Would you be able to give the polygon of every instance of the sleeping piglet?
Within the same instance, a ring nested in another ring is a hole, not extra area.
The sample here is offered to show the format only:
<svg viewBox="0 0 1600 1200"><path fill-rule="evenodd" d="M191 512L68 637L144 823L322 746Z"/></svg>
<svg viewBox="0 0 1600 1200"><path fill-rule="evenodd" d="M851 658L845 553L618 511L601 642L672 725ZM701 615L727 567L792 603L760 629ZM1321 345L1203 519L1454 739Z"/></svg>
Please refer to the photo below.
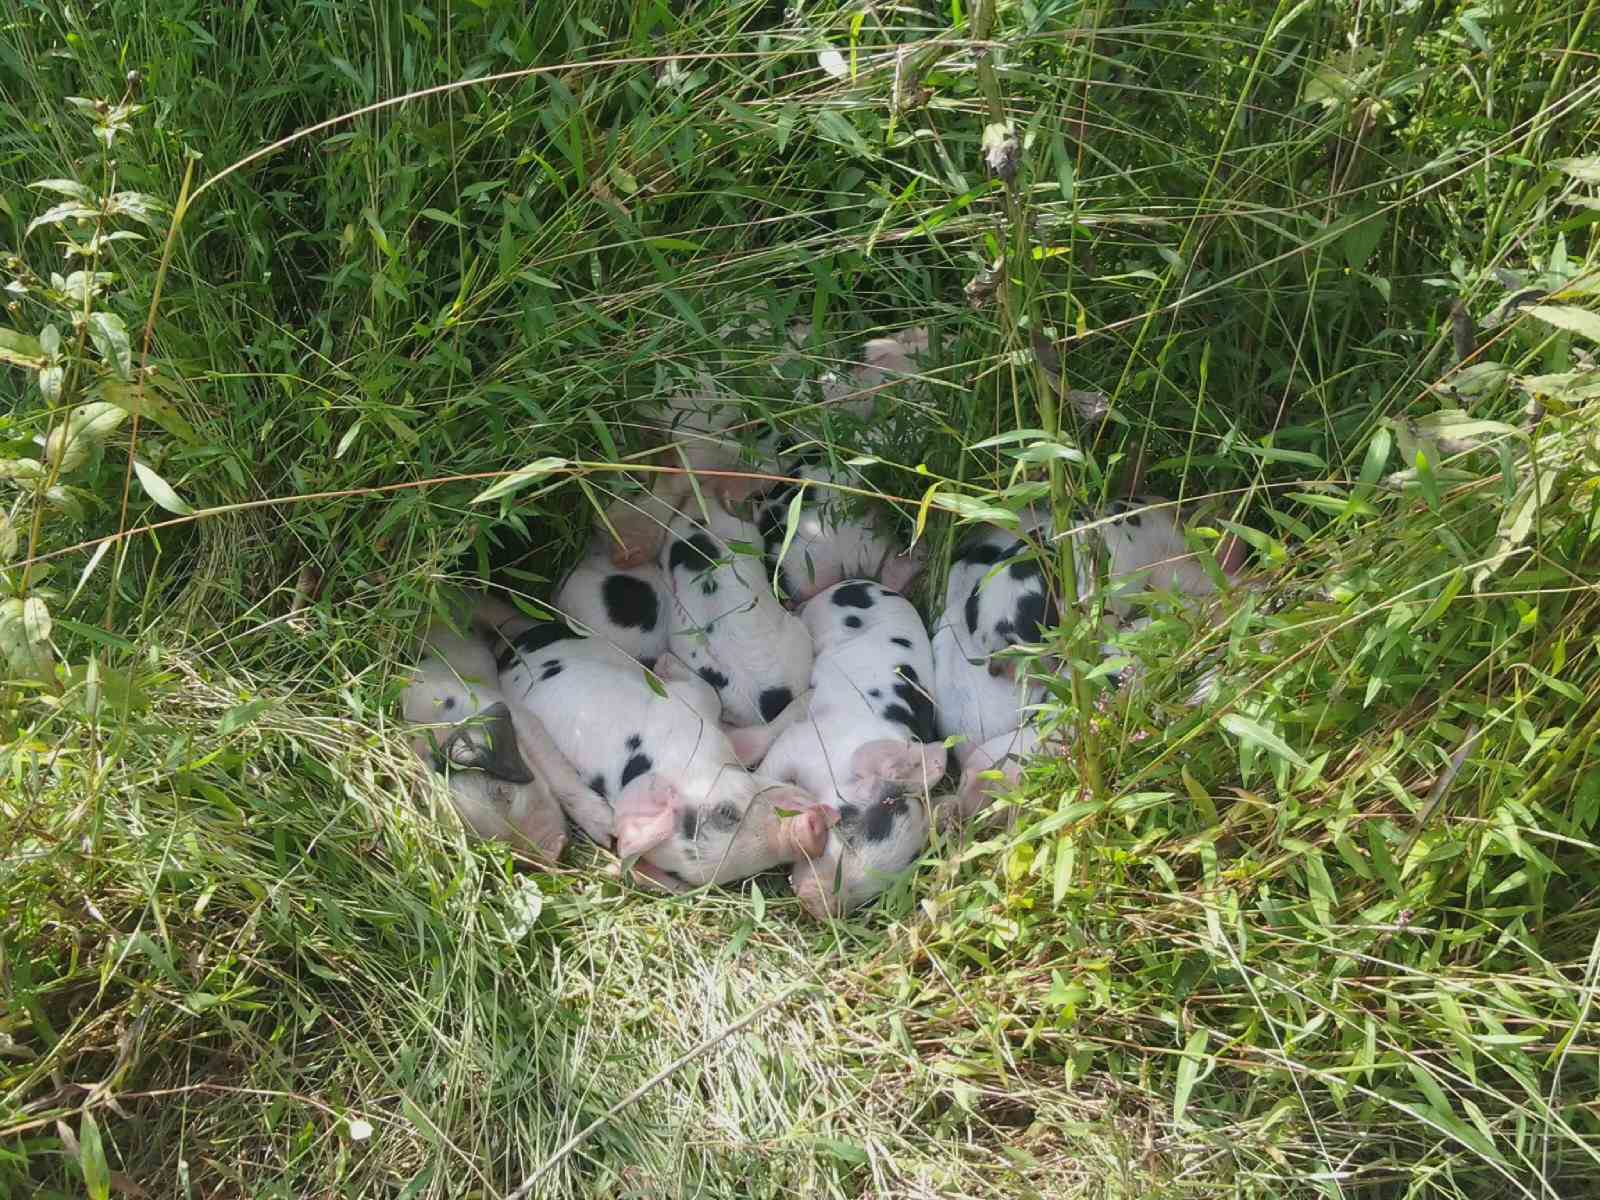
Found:
<svg viewBox="0 0 1600 1200"><path fill-rule="evenodd" d="M947 753L937 739L929 688L933 671L928 638L915 609L904 598L874 582L855 580L840 583L809 600L801 613L817 647L810 702L803 719L786 713L776 727L738 729L730 734L743 762L760 761L763 774L795 783L837 809L838 820L819 859L796 862L790 875L803 906L816 918L848 912L881 893L917 860L926 845L929 827L927 791L943 778Z"/></svg>
<svg viewBox="0 0 1600 1200"><path fill-rule="evenodd" d="M813 661L812 638L800 619L782 607L767 578L758 529L754 523L712 503L705 523L683 514L674 520L662 554L671 599L670 650L720 695L725 723L742 726L775 719L809 683Z"/></svg>
<svg viewBox="0 0 1600 1200"><path fill-rule="evenodd" d="M846 579L877 579L896 592L905 589L922 570L926 554L921 547L905 551L875 516L850 512L850 498L826 486L805 487L806 483L826 485L836 482L832 472L822 465L807 465L796 470L796 481L779 486L759 501L757 523L762 536L769 571L775 574L781 594L792 604L803 603L821 591ZM803 486L805 490L791 542L786 551L783 544L788 535L790 503Z"/></svg>
<svg viewBox="0 0 1600 1200"><path fill-rule="evenodd" d="M505 693L540 718L601 800L600 807L573 816L592 839L606 845L615 836L617 854L625 859L640 857L639 872L671 890L744 878L823 852L831 814L802 791L746 772L717 722L721 705L713 689L669 653L658 662L653 688L637 663L599 639L556 635L546 624L499 622L508 642L499 659Z"/></svg>
<svg viewBox="0 0 1600 1200"><path fill-rule="evenodd" d="M478 835L532 848L537 857L553 862L559 857L568 838L560 795L576 795L587 790L569 761L560 753L539 721L525 710L508 702L498 686L496 661L485 645L436 623L426 634L423 655L401 697L402 716L414 729L409 741L418 758L446 780L454 806L465 824Z"/></svg>
<svg viewBox="0 0 1600 1200"><path fill-rule="evenodd" d="M1126 618L1133 610L1132 594L1142 592L1172 592L1189 596L1206 596L1216 591L1214 582L1184 538L1184 516L1177 507L1157 496L1112 501L1101 514L1080 514L1074 531L1078 596L1088 598L1103 567L1106 582L1106 610L1116 618ZM962 601L962 617L969 646L988 657L1013 646L1039 643L1044 630L1060 625L1060 613L1043 564L1051 549L1049 518L1030 513L1017 534L987 525L965 541L952 565L952 578L972 578L975 582ZM1243 564L1245 545L1231 536L1220 543L1215 557L1226 578L1235 575ZM993 670L1014 674L1015 658L992 659Z"/></svg>

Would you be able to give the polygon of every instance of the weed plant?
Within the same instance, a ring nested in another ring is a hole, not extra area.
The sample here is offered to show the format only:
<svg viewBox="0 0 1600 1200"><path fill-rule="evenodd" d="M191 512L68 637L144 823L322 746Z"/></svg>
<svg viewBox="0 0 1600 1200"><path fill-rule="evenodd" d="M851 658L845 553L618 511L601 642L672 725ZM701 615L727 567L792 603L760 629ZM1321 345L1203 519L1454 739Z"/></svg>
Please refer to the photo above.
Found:
<svg viewBox="0 0 1600 1200"><path fill-rule="evenodd" d="M1582 1197L1600 1174L1600 855L1600 629L1596 542L1600 15L1594 2L1156 5L1098 0L953 0L950 5L739 2L401 5L5 0L0 9L0 230L10 291L0 343L0 830L0 1195L232 1197ZM1122 639L1141 686L1114 695L1082 629L1058 635L1077 672L1050 707L1063 750L1031 767L1002 829L932 846L920 873L849 922L816 927L769 881L691 899L648 899L605 878L598 854L534 876L500 847L471 843L402 744L392 705L412 639L447 582L488 578L537 598L577 556L637 443L637 407L710 374L770 419L858 460L859 433L816 402L815 377L867 335L927 323L937 345L861 477L941 552L964 520L1049 495L1062 509L1114 495L1131 474L1250 539L1259 587ZM803 318L814 335L785 363L778 333ZM1110 410L1091 421L1044 367Z"/></svg>

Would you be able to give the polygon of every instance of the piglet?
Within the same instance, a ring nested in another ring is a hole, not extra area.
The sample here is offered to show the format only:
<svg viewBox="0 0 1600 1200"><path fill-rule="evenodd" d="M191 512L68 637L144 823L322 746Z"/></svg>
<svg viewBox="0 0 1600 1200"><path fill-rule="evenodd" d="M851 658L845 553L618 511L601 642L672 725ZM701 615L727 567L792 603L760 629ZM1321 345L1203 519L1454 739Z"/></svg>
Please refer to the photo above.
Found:
<svg viewBox="0 0 1600 1200"><path fill-rule="evenodd" d="M507 643L500 657L500 677L505 693L544 722L552 737L583 774L600 805L571 815L592 839L606 845L615 837L617 853L625 859L638 857L641 874L672 890L744 878L823 852L832 814L799 789L747 773L718 724L721 704L714 690L669 653L660 658L653 681L623 653L599 639L555 636L544 626L501 622Z"/></svg>
<svg viewBox="0 0 1600 1200"><path fill-rule="evenodd" d="M849 498L827 486L836 482L832 472L820 464L798 468L795 482L781 485L761 500L757 514L769 571L775 575L780 593L791 603L799 604L839 582L853 578L876 578L894 591L903 591L921 572L926 556L921 546L906 551L886 529L879 517L851 513ZM785 551L793 497L805 488L792 540Z"/></svg>
<svg viewBox="0 0 1600 1200"><path fill-rule="evenodd" d="M774 594L763 564L759 531L754 523L713 503L704 523L682 515L674 521L663 551L663 564L671 597L670 650L716 691L723 706L723 721L742 726L775 719L809 683L813 656L811 638L800 619L785 610Z"/></svg>
<svg viewBox="0 0 1600 1200"><path fill-rule="evenodd" d="M1176 507L1156 496L1112 501L1101 514L1079 513L1074 530L1078 596L1088 598L1103 570L1106 582L1105 601L1107 612L1118 619L1130 616L1137 592L1170 592L1190 596L1206 596L1215 591L1215 584L1183 537L1183 516ZM1043 563L1054 547L1048 517L1027 513L1017 534L988 525L965 540L952 567L952 578L975 580L961 603L967 642L988 657L1014 646L1039 643L1044 630L1060 625L1061 615ZM1217 561L1226 578L1235 575L1243 563L1243 544L1230 536L1218 548ZM1014 674L1015 659L991 659L991 669Z"/></svg>
<svg viewBox="0 0 1600 1200"><path fill-rule="evenodd" d="M542 724L525 710L509 702L499 688L495 659L484 644L437 624L429 629L424 642L425 651L401 697L402 716L414 729L409 741L416 756L447 781L453 804L466 825L477 835L531 848L536 857L549 861L558 859L568 839L561 801L579 796L587 790L569 761L559 752Z"/></svg>
<svg viewBox="0 0 1600 1200"><path fill-rule="evenodd" d="M790 876L803 907L817 918L848 912L876 896L913 864L926 845L929 828L928 790L939 782L946 768L946 750L937 740L933 706L928 692L934 669L927 635L914 608L900 595L871 581L853 580L837 584L808 601L801 614L817 648L809 705L803 720L786 713L777 733L760 727L735 730L730 737L743 762L760 761L763 774L794 783L837 809L838 819L821 857L796 862Z"/></svg>
<svg viewBox="0 0 1600 1200"><path fill-rule="evenodd" d="M655 560L670 523L681 511L699 507L699 500L735 509L771 486L770 476L782 474L777 432L768 429L756 436L748 454L736 430L744 415L738 405L718 397L708 379L704 391L674 396L661 413L646 420L645 436L661 447L648 458L660 470L652 471L642 494L620 496L606 511L601 533L611 542L612 563L620 567L634 567Z"/></svg>
<svg viewBox="0 0 1600 1200"><path fill-rule="evenodd" d="M597 542L588 555L575 566L557 590L553 607L563 618L587 630L645 666L651 666L667 650L669 638L669 597L664 576L656 563L648 562L632 567L617 567L612 563L608 547Z"/></svg>

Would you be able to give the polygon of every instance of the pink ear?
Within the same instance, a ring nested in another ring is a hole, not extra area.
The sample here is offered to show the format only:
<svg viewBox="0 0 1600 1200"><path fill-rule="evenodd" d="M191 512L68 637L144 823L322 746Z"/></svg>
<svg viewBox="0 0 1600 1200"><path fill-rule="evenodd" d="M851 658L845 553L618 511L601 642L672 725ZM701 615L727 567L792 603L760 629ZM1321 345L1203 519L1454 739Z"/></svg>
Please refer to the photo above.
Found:
<svg viewBox="0 0 1600 1200"><path fill-rule="evenodd" d="M912 550L891 556L881 571L881 582L887 587L897 592L904 591L917 577L923 569L925 561L925 553L920 545Z"/></svg>
<svg viewBox="0 0 1600 1200"><path fill-rule="evenodd" d="M679 797L676 788L658 775L648 774L630 783L618 799L614 807L617 855L624 860L637 857L664 843L674 832Z"/></svg>
<svg viewBox="0 0 1600 1200"><path fill-rule="evenodd" d="M859 748L852 757L851 770L854 777L870 777L904 785L933 787L942 778L946 768L947 753L943 745L889 740L868 742Z"/></svg>
<svg viewBox="0 0 1600 1200"><path fill-rule="evenodd" d="M752 478L719 476L712 488L713 494L729 513L739 514L752 498L773 486L769 480Z"/></svg>

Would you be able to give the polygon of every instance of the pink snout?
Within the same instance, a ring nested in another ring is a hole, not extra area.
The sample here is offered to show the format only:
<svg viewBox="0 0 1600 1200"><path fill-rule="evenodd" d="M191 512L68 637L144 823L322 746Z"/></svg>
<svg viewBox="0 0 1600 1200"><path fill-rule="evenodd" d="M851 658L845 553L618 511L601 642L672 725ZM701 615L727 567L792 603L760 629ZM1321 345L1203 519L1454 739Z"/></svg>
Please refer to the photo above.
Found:
<svg viewBox="0 0 1600 1200"><path fill-rule="evenodd" d="M840 820L838 810L833 805L819 804L790 819L788 823L789 839L798 857L813 860L820 858L825 852L831 827Z"/></svg>

